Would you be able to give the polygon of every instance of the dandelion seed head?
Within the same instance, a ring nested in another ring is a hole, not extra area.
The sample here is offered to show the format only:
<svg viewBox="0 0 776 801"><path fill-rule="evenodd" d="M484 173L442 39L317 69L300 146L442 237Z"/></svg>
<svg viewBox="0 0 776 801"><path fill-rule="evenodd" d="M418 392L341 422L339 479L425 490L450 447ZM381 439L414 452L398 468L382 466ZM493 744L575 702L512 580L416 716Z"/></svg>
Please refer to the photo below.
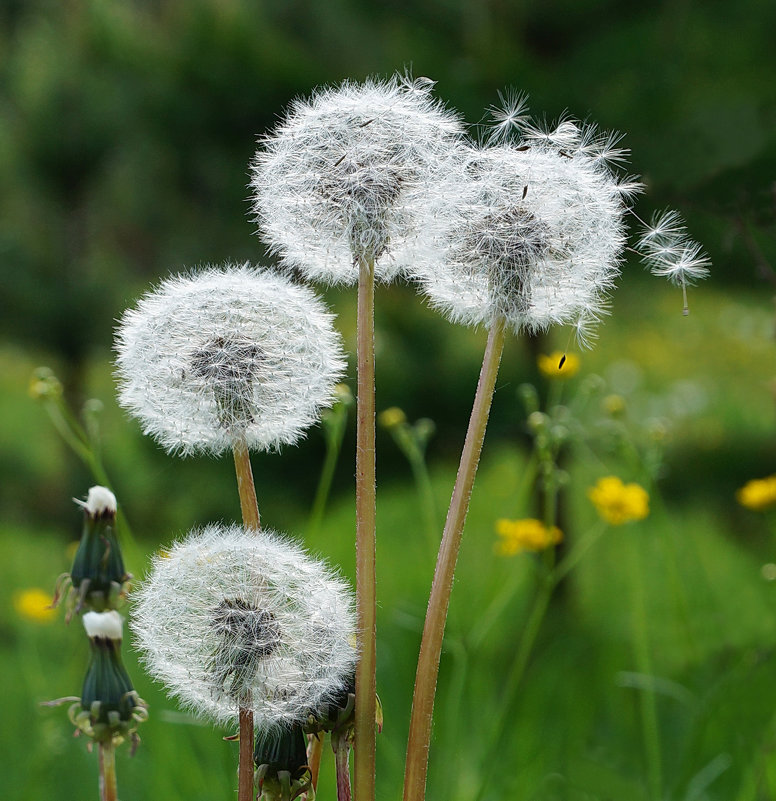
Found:
<svg viewBox="0 0 776 801"><path fill-rule="evenodd" d="M116 344L120 404L141 421L145 433L151 434L167 451L185 456L195 453L222 453L241 440L251 449L270 450L294 442L317 420L320 410L333 402L344 363L339 337L332 325L333 318L309 289L292 283L283 277L245 265L210 268L194 274L173 276L140 300L137 307L126 312L117 329Z"/></svg>
<svg viewBox="0 0 776 801"><path fill-rule="evenodd" d="M419 260L415 273L432 304L458 323L489 325L496 316L503 317L514 330L536 332L557 324L575 325L584 344L596 319L606 310L606 294L617 276L626 236L623 218L626 207L621 188L608 166L579 145L587 141L583 128L567 119L545 137L533 132L522 146L508 145L469 148L466 157L448 171L445 201L429 209L429 214L445 220L448 227L436 240L437 250L429 249L427 260Z"/></svg>
<svg viewBox="0 0 776 801"><path fill-rule="evenodd" d="M362 84L347 81L337 87L318 89L309 100L295 100L275 130L260 140L260 148L251 164L252 210L262 236L286 267L298 269L307 279L338 283L354 283L358 275L357 257L374 259L376 278L389 281L412 259L420 238L418 215L433 176L462 132L460 120L430 95L434 83L427 78L414 79L405 75L382 81L371 79Z"/></svg>
<svg viewBox="0 0 776 801"><path fill-rule="evenodd" d="M329 567L309 557L299 548L272 531L248 531L236 526L212 525L191 534L168 549L164 558L156 557L149 577L133 595L135 606L131 625L148 670L185 707L220 724L236 721L241 704L252 707L258 730L269 730L300 723L343 690L355 666L353 599L347 585Z"/></svg>

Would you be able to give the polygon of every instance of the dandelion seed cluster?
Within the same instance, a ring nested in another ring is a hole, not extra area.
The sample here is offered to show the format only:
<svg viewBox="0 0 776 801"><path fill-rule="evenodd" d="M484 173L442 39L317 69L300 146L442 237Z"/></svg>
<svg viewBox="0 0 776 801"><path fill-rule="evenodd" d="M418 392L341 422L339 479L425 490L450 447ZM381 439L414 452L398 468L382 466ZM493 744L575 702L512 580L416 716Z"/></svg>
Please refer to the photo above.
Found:
<svg viewBox="0 0 776 801"><path fill-rule="evenodd" d="M150 576L133 595L135 602L132 626L150 674L165 684L184 707L220 723L235 722L240 705L253 709L258 730L300 723L344 689L355 666L355 625L352 598L346 584L322 563L313 560L299 548L271 531L248 531L236 526L211 525L179 542L155 560Z"/></svg>
<svg viewBox="0 0 776 801"><path fill-rule="evenodd" d="M362 84L346 82L337 87L318 90L310 100L296 100L275 130L259 142L261 146L252 164L253 211L261 234L285 266L298 269L309 279L336 283L354 283L358 276L357 258L374 259L376 278L387 281L416 260L418 250L425 246L420 216L439 172L462 135L462 127L457 117L431 96L433 81L396 76L386 81L368 80Z"/></svg>
<svg viewBox="0 0 776 801"><path fill-rule="evenodd" d="M201 272L172 277L141 299L136 308L126 312L118 328L116 345L120 403L141 421L144 430L170 452L187 455L197 452L219 454L242 440L251 449L267 450L295 442L306 428L317 420L320 409L331 404L344 364L340 340L332 324L333 318L311 291L277 275L244 265L205 269Z"/></svg>
<svg viewBox="0 0 776 801"><path fill-rule="evenodd" d="M466 156L451 164L446 176L447 185L438 205L427 207L429 215L448 224L444 234L416 265L416 274L430 302L457 323L489 325L500 316L516 331L538 332L556 324L574 324L583 343L589 336L591 327L604 311L606 295L617 276L627 233L624 221L628 198L638 185L617 179L609 164L623 157L611 136L597 134L594 128L565 120L555 130L527 129L516 143L508 143L502 129L497 128L489 144L469 147ZM503 126L522 119L521 107L504 114Z"/></svg>

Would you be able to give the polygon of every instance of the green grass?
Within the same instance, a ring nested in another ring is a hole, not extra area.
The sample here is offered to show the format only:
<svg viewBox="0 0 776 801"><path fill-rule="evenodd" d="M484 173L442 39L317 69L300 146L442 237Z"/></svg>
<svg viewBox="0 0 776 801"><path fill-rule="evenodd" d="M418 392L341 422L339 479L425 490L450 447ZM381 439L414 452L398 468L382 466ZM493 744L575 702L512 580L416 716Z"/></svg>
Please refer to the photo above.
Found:
<svg viewBox="0 0 776 801"><path fill-rule="evenodd" d="M617 391L627 400L623 427L640 448L653 444L654 421L661 421L659 447L664 453L647 520L607 530L552 600L516 694L504 699L504 687L535 595L536 557L500 558L493 551L495 519L536 513L518 491L527 460L512 365L507 364L496 398L498 420L512 414L514 425L497 428L487 440L460 557L439 681L428 795L430 801L467 801L509 798L521 801L652 801L642 718L645 694L654 696L662 777L661 801L764 801L776 795L776 691L773 666L776 637L776 582L765 581L760 568L776 556L765 518L736 507L734 492L746 479L773 472L773 399L769 387L776 350L771 334L773 313L760 297L701 291L691 297L692 316L682 319L676 294L657 294L646 303L640 291L621 292L597 350L582 354L583 371L563 389L569 401L593 372L606 383L577 414L578 433L563 464L571 479L563 495L564 531L572 545L597 519L584 491L604 474L646 481L643 465L625 459L600 411L604 395ZM8 477L3 497L13 511L0 529L0 666L6 690L2 723L4 800L96 798L96 756L72 736L65 709L40 708L41 700L79 693L88 651L79 621L36 624L18 618L11 603L16 589L50 586L68 566L64 548L79 528L77 511L71 510L72 525L28 523L46 518L42 511L66 507L73 469L85 490L88 478L60 448L25 393L27 376L38 360L7 347L0 354L8 435L4 443ZM385 727L378 739L378 799L399 799L414 669L434 559L408 468L403 479L392 474L378 485L378 688L385 710ZM141 695L150 703L151 718L141 729L143 744L132 760L123 748L117 759L121 798L231 799L236 779L236 746L221 739L225 733L183 715L145 675L127 640L124 659ZM193 505L191 489L202 464L149 459L149 448L111 404L109 372L101 360L88 373L92 393L106 399L105 442L128 515L146 523L135 534L147 552L209 515L238 513L228 464L210 465L208 475L224 474L216 483L201 482L202 507ZM309 547L353 576L354 503L347 492L339 492ZM454 464L433 461L433 453L455 450L457 442L432 442L432 484L440 521L452 488ZM292 531L302 528L307 512L281 496L267 499L267 522ZM282 455L255 459L259 497L263 476ZM499 718L505 719L504 736L489 755L485 747ZM334 798L329 754L319 798ZM130 570L142 575L146 555L130 554ZM646 644L650 673L641 672L637 643ZM525 358L515 344L508 359ZM486 619L498 598L501 612ZM434 417L433 398L423 413ZM395 446L384 437L383 452Z"/></svg>

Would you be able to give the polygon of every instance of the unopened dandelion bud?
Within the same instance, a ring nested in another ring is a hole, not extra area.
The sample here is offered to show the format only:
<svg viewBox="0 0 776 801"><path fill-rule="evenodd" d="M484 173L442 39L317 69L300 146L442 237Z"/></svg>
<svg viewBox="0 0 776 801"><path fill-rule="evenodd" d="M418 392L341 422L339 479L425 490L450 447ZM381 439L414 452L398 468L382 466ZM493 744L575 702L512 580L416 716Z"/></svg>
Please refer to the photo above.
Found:
<svg viewBox="0 0 776 801"><path fill-rule="evenodd" d="M79 703L70 709L71 720L86 735L98 742L109 742L117 746L126 738L135 736L137 724L146 718L145 705L135 691L121 659L122 621L117 611L89 612L83 616L84 627L90 640L91 655Z"/></svg>
<svg viewBox="0 0 776 801"><path fill-rule="evenodd" d="M311 780L310 772L307 763L306 741L301 725L296 725L274 732L260 732L256 739L254 754L254 760L256 767L256 778L260 793L259 798L265 801L291 801L310 788Z"/></svg>
<svg viewBox="0 0 776 801"><path fill-rule="evenodd" d="M50 368L46 367L39 367L34 372L29 385L29 393L31 397L37 400L43 400L56 399L61 397L63 389L61 383Z"/></svg>
<svg viewBox="0 0 776 801"><path fill-rule="evenodd" d="M379 413L378 418L379 424L384 428L389 430L406 423L407 421L406 415L403 410L398 407L391 407Z"/></svg>
<svg viewBox="0 0 776 801"><path fill-rule="evenodd" d="M116 514L117 508L115 495L106 487L95 486L89 489L86 501L74 500L84 511L82 535L76 551L70 573L60 577L54 602L55 606L64 593L67 598L67 619L84 608L100 611L115 609L123 603L131 576L126 570L116 531Z"/></svg>

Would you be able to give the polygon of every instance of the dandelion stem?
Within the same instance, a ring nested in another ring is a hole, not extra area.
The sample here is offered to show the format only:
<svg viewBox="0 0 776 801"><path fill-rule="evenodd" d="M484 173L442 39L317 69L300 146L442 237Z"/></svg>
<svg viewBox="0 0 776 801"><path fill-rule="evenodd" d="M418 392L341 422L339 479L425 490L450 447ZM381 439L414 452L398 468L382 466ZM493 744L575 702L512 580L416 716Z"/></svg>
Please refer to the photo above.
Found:
<svg viewBox="0 0 776 801"><path fill-rule="evenodd" d="M239 752L238 775L238 801L252 801L254 794L254 722L250 696L246 699L241 699L239 710ZM261 525L248 447L244 441L238 439L233 446L233 452L243 523L246 529L260 530Z"/></svg>
<svg viewBox="0 0 776 801"><path fill-rule="evenodd" d="M433 709L441 650L454 573L468 507L484 438L491 404L505 339L505 320L498 317L493 320L489 334L467 433L438 556L421 643L414 691L405 770L404 801L420 801L424 798L428 764Z"/></svg>
<svg viewBox="0 0 776 801"><path fill-rule="evenodd" d="M354 791L358 801L372 801L375 792L376 700L376 497L375 476L374 317L374 260L359 256L357 356L358 367L357 394L356 507L356 560L358 655L356 671Z"/></svg>
<svg viewBox="0 0 776 801"><path fill-rule="evenodd" d="M337 790L337 801L351 801L351 790L349 768L349 753L350 747L346 737L339 734L334 735L333 748L335 755L336 776Z"/></svg>
<svg viewBox="0 0 776 801"><path fill-rule="evenodd" d="M324 732L310 735L307 750L307 762L310 772L313 797L317 789L324 739Z"/></svg>
<svg viewBox="0 0 776 801"><path fill-rule="evenodd" d="M249 529L260 529L260 519L256 496L255 489L248 448L244 441L238 440L233 447L233 451L241 510L244 526Z"/></svg>
<svg viewBox="0 0 776 801"><path fill-rule="evenodd" d="M101 741L98 746L99 762L99 793L100 801L117 801L117 785L115 767L115 749L111 740L106 741Z"/></svg>

